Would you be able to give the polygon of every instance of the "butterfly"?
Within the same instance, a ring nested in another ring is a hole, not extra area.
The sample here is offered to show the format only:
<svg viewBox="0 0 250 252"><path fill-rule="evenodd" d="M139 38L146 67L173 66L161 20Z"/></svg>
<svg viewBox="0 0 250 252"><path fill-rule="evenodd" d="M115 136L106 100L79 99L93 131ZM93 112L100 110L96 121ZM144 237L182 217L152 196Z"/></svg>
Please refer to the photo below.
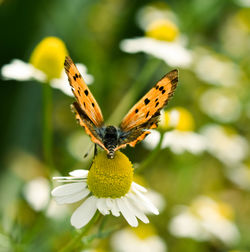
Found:
<svg viewBox="0 0 250 252"><path fill-rule="evenodd" d="M81 126L85 128L86 133L90 136L91 140L105 150L108 158L114 158L116 151L129 145L133 147L140 141L142 141L150 132L149 130L157 127L160 117L160 112L163 107L166 106L177 85L178 79L178 70L173 70L167 74L159 81L134 105L123 119L118 128L112 125L106 126L104 125L104 121L101 110L99 106L72 60L69 56L66 56L64 64L65 71L68 77L69 82L76 100L71 106L77 120Z"/></svg>

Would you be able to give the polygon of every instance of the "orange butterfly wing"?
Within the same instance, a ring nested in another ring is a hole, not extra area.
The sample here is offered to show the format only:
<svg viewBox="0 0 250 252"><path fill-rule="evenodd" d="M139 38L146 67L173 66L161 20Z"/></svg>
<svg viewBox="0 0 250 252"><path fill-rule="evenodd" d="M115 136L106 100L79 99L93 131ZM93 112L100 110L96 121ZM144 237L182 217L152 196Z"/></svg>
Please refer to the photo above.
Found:
<svg viewBox="0 0 250 252"><path fill-rule="evenodd" d="M121 123L120 126L121 131L127 133L127 136L121 141L119 146L115 150L123 148L128 144L133 148L138 142L143 140L151 132L147 129L152 129L157 127L158 125L160 114L160 110L165 106L166 106L173 93L176 88L178 80L178 70L173 70L167 74L145 95L136 103L124 118Z"/></svg>
<svg viewBox="0 0 250 252"><path fill-rule="evenodd" d="M84 111L89 118L94 124L95 126L100 127L103 125L103 118L102 113L99 106L96 101L82 77L77 68L69 56L66 56L64 64L65 68L65 71L68 77L69 82L72 88L72 91L82 111Z"/></svg>
<svg viewBox="0 0 250 252"><path fill-rule="evenodd" d="M107 151L107 150L102 141L97 131L98 131L98 129L85 113L82 110L77 102L74 102L71 106L72 111L75 113L76 119L80 125L80 126L84 127L86 132L90 137L93 142L97 144L101 147Z"/></svg>
<svg viewBox="0 0 250 252"><path fill-rule="evenodd" d="M126 132L131 130L136 127L145 124L153 117L167 104L175 89L177 85L178 79L178 70L173 70L164 76L161 80L157 82L155 86L134 105L127 114L122 121L120 125L121 130ZM148 125L145 129L153 128L157 127L157 123L155 126L154 122L150 127Z"/></svg>

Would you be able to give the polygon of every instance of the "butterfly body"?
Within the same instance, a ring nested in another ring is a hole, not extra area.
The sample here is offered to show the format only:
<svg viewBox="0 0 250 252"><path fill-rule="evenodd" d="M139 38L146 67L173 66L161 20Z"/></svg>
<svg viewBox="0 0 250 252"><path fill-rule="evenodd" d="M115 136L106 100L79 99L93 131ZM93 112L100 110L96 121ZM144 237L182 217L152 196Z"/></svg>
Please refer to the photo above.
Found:
<svg viewBox="0 0 250 252"><path fill-rule="evenodd" d="M115 152L121 148L125 148L128 144L133 148L138 142L143 140L150 132L149 130L157 127L158 125L160 115L160 111L167 103L170 97L172 96L178 81L178 71L174 70L170 72L157 82L155 86L135 104L124 118L118 127L110 125L105 127L101 111L96 101L70 57L66 57L64 65L65 65L65 70L72 88L72 91L76 98L77 102L74 102L71 107L76 116L76 118L80 125L84 127L86 132L91 138L91 140L105 150L106 150L108 158L114 158Z"/></svg>

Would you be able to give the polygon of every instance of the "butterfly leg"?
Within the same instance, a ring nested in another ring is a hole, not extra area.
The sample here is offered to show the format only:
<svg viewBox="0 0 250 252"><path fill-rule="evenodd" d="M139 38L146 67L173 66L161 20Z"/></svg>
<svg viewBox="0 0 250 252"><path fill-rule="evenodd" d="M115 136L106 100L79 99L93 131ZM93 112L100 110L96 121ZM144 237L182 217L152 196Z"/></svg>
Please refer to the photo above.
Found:
<svg viewBox="0 0 250 252"><path fill-rule="evenodd" d="M94 149L94 158L97 154L97 144L95 144Z"/></svg>

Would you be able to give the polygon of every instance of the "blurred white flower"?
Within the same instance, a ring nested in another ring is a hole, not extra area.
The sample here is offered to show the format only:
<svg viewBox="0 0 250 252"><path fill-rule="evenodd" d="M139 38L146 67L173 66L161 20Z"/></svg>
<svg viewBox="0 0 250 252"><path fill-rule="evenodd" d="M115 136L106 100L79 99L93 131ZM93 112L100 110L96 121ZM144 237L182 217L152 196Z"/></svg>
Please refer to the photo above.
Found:
<svg viewBox="0 0 250 252"><path fill-rule="evenodd" d="M50 195L50 188L49 181L41 176L30 181L26 184L25 185L23 190L25 199L26 199L29 204L34 210L39 211L44 209L47 205L49 201Z"/></svg>
<svg viewBox="0 0 250 252"><path fill-rule="evenodd" d="M80 161L84 161L84 156L86 159L85 159L86 161L90 160L91 157L92 159L94 152L94 146L89 137L83 130L79 130L72 133L67 140L67 149L71 155L75 158ZM85 157L85 153L87 156Z"/></svg>
<svg viewBox="0 0 250 252"><path fill-rule="evenodd" d="M136 16L136 20L140 28L144 30L148 30L147 29L150 25L151 24L157 20L171 20L175 23L179 22L178 21L177 17L173 11L171 11L167 5L162 2L161 1L160 6L149 5L145 6L144 6L139 10Z"/></svg>
<svg viewBox="0 0 250 252"><path fill-rule="evenodd" d="M235 3L243 7L250 7L250 0L234 0Z"/></svg>
<svg viewBox="0 0 250 252"><path fill-rule="evenodd" d="M237 62L244 62L245 58L247 60L249 56L250 47L249 24L249 8L239 8L239 10L235 12L225 20L224 25L220 29L218 33L220 37L222 49L226 52L226 54L237 60ZM243 3L248 4L249 0L239 0L238 3Z"/></svg>
<svg viewBox="0 0 250 252"><path fill-rule="evenodd" d="M212 118L217 120L221 122L232 122L237 120L240 116L242 107L238 97L233 91L229 90L214 88L215 89L210 89L203 93L200 98L200 105L203 112Z"/></svg>
<svg viewBox="0 0 250 252"><path fill-rule="evenodd" d="M32 64L28 63L25 62L18 59L14 59L10 63L3 66L1 70L1 74L4 79L9 80L25 81L32 80L36 80L42 83L46 84L47 78L45 73L44 73L40 70L35 68ZM61 77L59 78L55 78L50 80L49 83L53 88L61 90L63 93L69 96L73 96L65 71L64 72L64 68L61 73ZM77 63L76 65L79 71L84 78L84 80L89 86L94 80L93 76L87 73L87 68L83 64Z"/></svg>
<svg viewBox="0 0 250 252"><path fill-rule="evenodd" d="M162 195L158 192L155 191L151 189L148 189L146 193L145 191L145 195L150 201L158 210L160 212L164 209L166 205L166 201ZM147 214L151 214L151 212L146 209L145 208L145 213Z"/></svg>
<svg viewBox="0 0 250 252"><path fill-rule="evenodd" d="M52 87L60 90L67 95L73 96L63 65L66 55L68 55L67 49L63 41L56 37L45 37L34 49L30 57L29 63L24 62L24 61L17 59L12 60L9 64L3 66L1 70L1 74L4 79L9 80L25 81L32 80L36 80L42 83L46 84L50 84ZM87 74L87 68L81 64L77 64L77 66L87 84L93 83L93 76Z"/></svg>
<svg viewBox="0 0 250 252"><path fill-rule="evenodd" d="M189 237L196 240L203 241L207 241L212 240L215 238L219 240L225 244L229 246L234 245L239 241L240 235L238 230L232 219L232 208L228 205L224 203L217 202L210 198L205 196L200 196L192 202L191 206L187 207L179 207L179 212L176 216L172 218L169 225L169 229L172 234L179 237Z"/></svg>
<svg viewBox="0 0 250 252"><path fill-rule="evenodd" d="M143 142L146 148L150 149L154 149L158 144L160 140L161 134L164 134L161 146L162 149L166 148L170 148L170 150L176 154L180 154L186 151L190 152L193 154L199 154L203 152L206 148L206 140L203 136L198 134L194 132L195 124L194 119L191 113L186 109L182 107L176 107L165 111L161 113L161 116L159 126L160 131L164 131L172 129L175 130L164 132L166 133L161 133L156 130L151 130L151 132Z"/></svg>
<svg viewBox="0 0 250 252"><path fill-rule="evenodd" d="M245 190L250 190L250 166L246 164L239 164L238 166L232 167L227 167L226 170L226 174L227 176L230 180L241 188Z"/></svg>
<svg viewBox="0 0 250 252"><path fill-rule="evenodd" d="M141 227L139 227L140 231L138 233L137 229L139 228L134 229L128 228L121 230L115 233L111 238L111 246L114 251L121 252L136 252L140 251L147 252L166 252L167 250L167 246L164 242L157 234L148 232L147 227L146 229L144 225Z"/></svg>
<svg viewBox="0 0 250 252"><path fill-rule="evenodd" d="M143 37L132 38L121 41L120 46L121 50L128 53L133 53L144 52L164 61L167 64L172 67L189 67L192 61L192 53L185 48L187 40L185 36L180 34L177 24L177 19L175 15L163 2L160 6L155 6L151 5L143 7L138 13L137 17L137 21L139 25L145 32L145 36Z"/></svg>
<svg viewBox="0 0 250 252"><path fill-rule="evenodd" d="M105 215L111 214L118 217L121 213L129 224L134 227L138 226L138 219L145 223L149 223L149 221L145 214L147 211L157 215L159 214L157 209L144 194L147 190L143 187L133 182L133 170L132 165L126 156L120 152L116 152L114 159L108 159L106 153L107 152L99 152L95 157L90 170L76 170L70 173L71 176L67 177L59 177L53 178L63 182L74 182L68 184L62 185L55 188L51 193L58 204L70 204L85 199L85 201L76 209L71 218L71 224L76 228L80 228L86 225L94 216L97 210L102 214Z"/></svg>
<svg viewBox="0 0 250 252"><path fill-rule="evenodd" d="M67 206L59 206L55 201L51 201L49 204L49 205L46 212L46 216L53 219L63 219L64 217L64 220L67 215L68 217L69 211L69 210Z"/></svg>
<svg viewBox="0 0 250 252"><path fill-rule="evenodd" d="M190 152L193 154L200 154L205 150L206 150L207 145L204 137L203 136L191 131L186 131L175 130L168 132L164 133L163 139L161 147L163 149L168 147L173 152L176 154L181 154L186 151ZM159 132L155 130L151 130L151 132L143 142L146 148L150 149L150 150L155 148L159 142L160 138L160 134Z"/></svg>
<svg viewBox="0 0 250 252"><path fill-rule="evenodd" d="M122 51L129 53L134 53L143 52L152 55L157 58L161 59L167 64L173 67L187 67L191 64L192 58L191 52L184 47L180 41L173 42L161 41L153 38L145 37L137 37L139 38L126 39L121 42L120 46Z"/></svg>
<svg viewBox="0 0 250 252"><path fill-rule="evenodd" d="M239 67L234 63L228 59L225 59L225 57L220 55L216 55L216 54L204 49L198 49L196 53L196 60L195 62L194 71L200 79L210 84L215 85L228 86L232 86L237 85L241 74Z"/></svg>
<svg viewBox="0 0 250 252"><path fill-rule="evenodd" d="M46 80L46 75L41 71L35 68L32 64L24 62L21 60L17 59L13 59L10 64L7 64L2 67L1 72L2 77L6 80L10 80L13 79L19 81L25 81L29 80L34 79L41 82L45 82Z"/></svg>
<svg viewBox="0 0 250 252"><path fill-rule="evenodd" d="M230 129L214 124L204 126L201 130L201 134L207 139L207 147L209 152L223 163L229 166L233 166L242 162L246 157L249 149L247 140Z"/></svg>

